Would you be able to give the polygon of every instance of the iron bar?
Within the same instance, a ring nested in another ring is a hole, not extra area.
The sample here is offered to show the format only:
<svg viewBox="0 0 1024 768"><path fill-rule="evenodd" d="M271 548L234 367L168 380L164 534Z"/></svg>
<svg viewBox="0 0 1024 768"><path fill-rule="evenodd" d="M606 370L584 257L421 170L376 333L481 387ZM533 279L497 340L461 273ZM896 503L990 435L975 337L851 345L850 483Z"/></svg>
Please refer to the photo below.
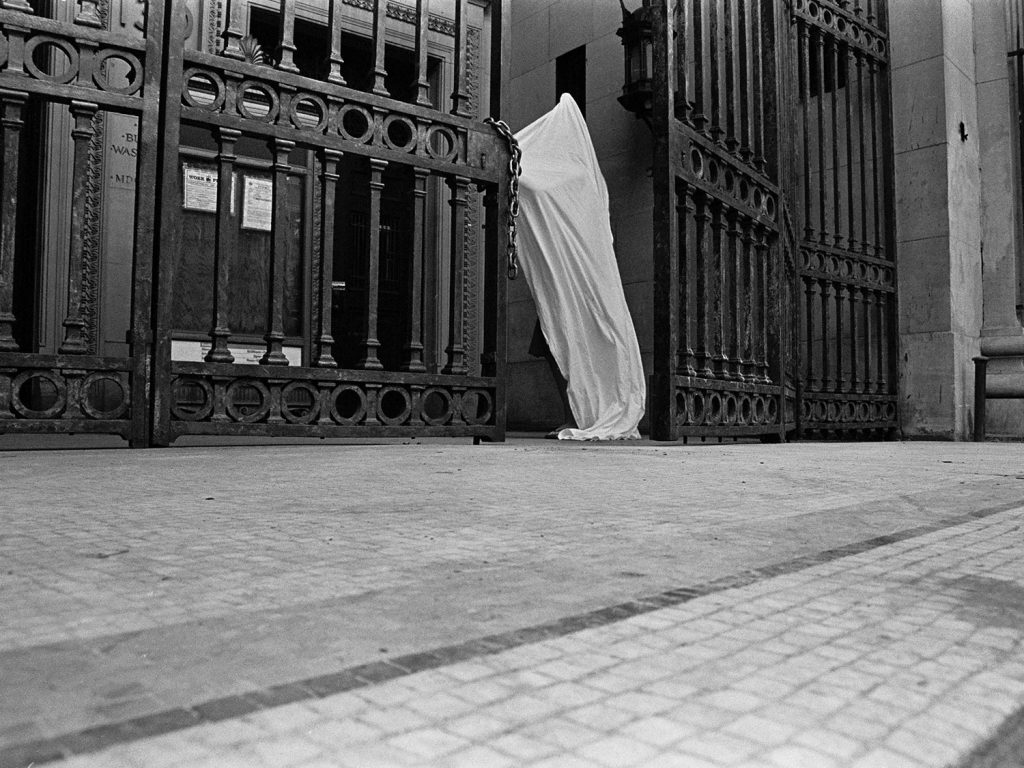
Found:
<svg viewBox="0 0 1024 768"><path fill-rule="evenodd" d="M844 304L845 284L837 282L834 289L835 307L835 336L836 370L835 391L842 392L845 388L844 359Z"/></svg>
<svg viewBox="0 0 1024 768"><path fill-rule="evenodd" d="M730 268L729 272L730 294L730 328L732 332L730 342L730 379L744 381L742 366L743 295L741 284L743 277L741 230L739 223L739 213L733 209L729 213L729 252Z"/></svg>
<svg viewBox="0 0 1024 768"><path fill-rule="evenodd" d="M832 286L831 281L821 278L821 311L822 333L822 390L827 392L832 389L830 345L832 334L832 325L830 317L830 306L832 299Z"/></svg>
<svg viewBox="0 0 1024 768"><path fill-rule="evenodd" d="M230 260L237 247L235 235L236 229L232 216L233 203L232 199L236 141L242 136L239 130L220 127L214 133L219 145L218 161L216 238L214 250L213 324L209 333L213 344L204 359L208 362L230 363L235 360L228 347L228 340L230 336L229 309Z"/></svg>
<svg viewBox="0 0 1024 768"><path fill-rule="evenodd" d="M366 278L366 304L364 314L364 324L363 355L356 368L372 370L380 370L384 367L378 357L380 342L378 338L379 287L380 279L381 200L384 187L383 174L389 162L372 156L369 160L370 170L370 208L369 215Z"/></svg>
<svg viewBox="0 0 1024 768"><path fill-rule="evenodd" d="M819 289L817 280L811 277L804 276L805 292L806 354L804 355L806 362L806 383L807 389L814 391L818 389L820 385L816 376L814 348L815 338L814 329L816 312L815 311L816 297Z"/></svg>
<svg viewBox="0 0 1024 768"><path fill-rule="evenodd" d="M707 0L709 11L709 18L710 66L709 70L711 90L711 119L710 134L712 139L718 142L723 134L721 108L722 91L720 74L721 70L719 58L720 41L719 37L720 31L718 19L718 4L720 0Z"/></svg>
<svg viewBox="0 0 1024 768"><path fill-rule="evenodd" d="M753 148L755 165L764 172L766 166L765 147L765 104L764 57L766 53L766 48L764 44L764 22L762 2L758 1L752 3L752 23L753 33L751 41L751 56L753 64L753 102L752 119L754 130Z"/></svg>
<svg viewBox="0 0 1024 768"><path fill-rule="evenodd" d="M457 115L468 116L469 97L467 91L467 54L466 49L468 36L467 25L467 6L468 0L455 0L455 17L454 70L452 100L452 113Z"/></svg>
<svg viewBox="0 0 1024 768"><path fill-rule="evenodd" d="M263 365L289 365L288 360L283 351L284 332L283 328L285 268L285 260L290 238L289 225L288 175L291 169L288 157L296 145L293 141L275 138L271 141L274 157L273 170L273 206L269 279L269 296L267 314L266 351L259 363Z"/></svg>
<svg viewBox="0 0 1024 768"><path fill-rule="evenodd" d="M677 255L677 267L679 275L679 324L680 330L679 339L677 373L686 376L696 376L694 351L692 342L694 321L693 305L691 298L694 286L689 262L691 254L696 254L696 222L694 218L695 207L693 203L692 192L688 185L680 183L682 188L677 195L679 226L679 239L681 246Z"/></svg>
<svg viewBox="0 0 1024 768"><path fill-rule="evenodd" d="M423 359L422 320L425 210L427 194L427 183L430 176L429 169L413 166L412 171L413 175L412 208L412 250L408 273L409 313L408 339L405 348L405 358L401 370L416 372L427 371Z"/></svg>
<svg viewBox="0 0 1024 768"><path fill-rule="evenodd" d="M739 0L737 4L737 20L738 39L737 46L739 58L739 85L738 89L740 154L741 159L746 163L750 162L752 154L750 135L751 111L750 97L751 75L751 59L748 48L749 32L748 26L750 17L747 11L747 0Z"/></svg>
<svg viewBox="0 0 1024 768"><path fill-rule="evenodd" d="M709 283L709 273L711 262L709 251L713 246L710 199L704 193L697 191L694 195L696 209L695 220L697 245L695 250L697 262L695 269L696 274L697 338L700 345L695 354L697 362L697 375L704 378L714 378L711 366L710 320L712 313L712 301Z"/></svg>
<svg viewBox="0 0 1024 768"><path fill-rule="evenodd" d="M874 358L873 354L878 342L875 318L876 295L872 289L862 288L863 298L863 318L865 335L864 354L864 373L863 392L870 393L877 391L877 371L873 369Z"/></svg>
<svg viewBox="0 0 1024 768"><path fill-rule="evenodd" d="M465 231L468 179L460 175L448 178L448 184L451 191L451 198L449 202L451 207L450 259L449 338L446 350L447 362L442 372L448 374L465 374L467 370L463 341L464 333L464 283L463 278L465 247Z"/></svg>
<svg viewBox="0 0 1024 768"><path fill-rule="evenodd" d="M708 119L706 99L707 92L706 85L707 72L705 68L707 44L707 34L704 21L706 4L703 0L694 0L692 5L693 11L694 110L691 118L695 128L703 133L707 134Z"/></svg>
<svg viewBox="0 0 1024 768"><path fill-rule="evenodd" d="M853 133L854 122L853 117L852 90L852 71L849 60L852 55L852 46L847 45L842 59L844 70L844 89L846 116L845 124L847 172L847 207L848 219L847 248L852 251L856 250L856 207L854 204L855 192Z"/></svg>
<svg viewBox="0 0 1024 768"><path fill-rule="evenodd" d="M876 347L878 375L877 386L877 391L883 393L887 391L887 348L889 340L887 334L888 295L880 289L877 293L877 343Z"/></svg>
<svg viewBox="0 0 1024 768"><path fill-rule="evenodd" d="M842 227L842 199L840 176L840 143L838 113L839 91L838 79L839 65L839 47L837 39L830 38L830 50L831 72L830 79L831 93L830 97L831 125L832 171L834 229L833 236L835 245L840 248L843 242Z"/></svg>
<svg viewBox="0 0 1024 768"><path fill-rule="evenodd" d="M804 183L802 188L804 208L804 239L810 241L814 239L815 232L812 222L811 182L810 113L811 96L810 81L810 61L808 29L805 21L801 18L797 20L798 28L798 68L799 66L798 79L802 86L802 92L803 104L801 110L802 115L803 151L802 155Z"/></svg>
<svg viewBox="0 0 1024 768"><path fill-rule="evenodd" d="M757 381L756 357L754 346L755 331L754 316L756 302L753 291L755 284L756 253L754 251L753 221L744 216L741 239L742 244L744 281L742 321L743 327L743 351L741 357L741 368L744 380L749 381Z"/></svg>
<svg viewBox="0 0 1024 768"><path fill-rule="evenodd" d="M736 134L739 90L737 83L736 48L734 40L735 26L733 17L734 5L730 0L723 0L724 31L725 85L726 129L725 146L730 153L735 152L739 144ZM737 5L745 0L736 0Z"/></svg>
<svg viewBox="0 0 1024 768"><path fill-rule="evenodd" d="M772 314L770 310L770 264L773 250L769 242L769 229L761 224L757 226L757 242L760 253L759 287L760 291L759 303L760 337L761 344L758 369L758 381L765 384L770 383L769 368L769 335L772 319Z"/></svg>
<svg viewBox="0 0 1024 768"><path fill-rule="evenodd" d="M858 369L858 320L861 289L855 285L851 285L849 289L850 331L850 368L851 372L849 390L854 393L859 392L860 380Z"/></svg>
<svg viewBox="0 0 1024 768"><path fill-rule="evenodd" d="M724 326L725 319L726 269L726 249L727 225L726 216L723 210L724 206L720 200L713 199L711 204L713 220L714 279L712 281L712 362L715 378L728 380L728 358L726 354Z"/></svg>
<svg viewBox="0 0 1024 768"><path fill-rule="evenodd" d="M294 39L295 13L295 0L280 0L280 35L277 50L277 67L283 71L298 72L298 68L294 61L294 54L296 50Z"/></svg>
<svg viewBox="0 0 1024 768"><path fill-rule="evenodd" d="M16 234L18 207L18 189L20 142L23 126L23 110L29 94L21 92L1 91L0 96L0 123L3 133L2 189L0 196L3 205L0 220L0 351L18 351L20 347L12 335L16 319L13 310L14 264L16 256Z"/></svg>
<svg viewBox="0 0 1024 768"><path fill-rule="evenodd" d="M877 111L876 74L876 65L873 59L868 56L868 72L870 91L870 105L872 176L872 217L874 229L874 238L870 255L881 257L882 253L881 238L880 194L879 165L879 147Z"/></svg>
<svg viewBox="0 0 1024 768"><path fill-rule="evenodd" d="M72 136L74 145L73 156L72 189L68 267L68 291L66 316L63 322L64 337L58 351L63 354L82 354L89 350L84 334L85 323L81 313L83 269L84 230L89 156L89 145L94 134L93 120L99 107L92 103L71 101L70 112L74 121Z"/></svg>
<svg viewBox="0 0 1024 768"><path fill-rule="evenodd" d="M375 0L373 19L372 33L374 56L374 63L371 72L373 80L372 93L383 96L390 96L385 84L387 73L385 65L386 48L387 0Z"/></svg>
<svg viewBox="0 0 1024 768"><path fill-rule="evenodd" d="M332 334L333 280L333 265L335 250L335 206L338 183L340 176L338 171L342 152L324 147L321 151L320 237L318 294L319 311L317 336L314 354L314 366L324 368L336 368L337 363L332 353L334 339Z"/></svg>
<svg viewBox="0 0 1024 768"><path fill-rule="evenodd" d="M858 102L857 107L859 158L860 210L861 218L861 229L860 248L861 252L867 254L868 248L868 202L866 178L867 164L864 119L864 107L865 103L863 77L864 57L859 51L855 51L856 58Z"/></svg>
<svg viewBox="0 0 1024 768"><path fill-rule="evenodd" d="M818 129L816 138L818 143L819 205L819 241L826 244L828 240L826 174L825 169L826 163L824 134L825 130L824 111L824 38L820 31L816 31L815 41L817 74L817 117Z"/></svg>
<svg viewBox="0 0 1024 768"><path fill-rule="evenodd" d="M416 0L415 54L416 64L416 78L413 84L416 92L415 100L417 104L428 107L432 106L429 96L428 67L428 45L429 11L430 0Z"/></svg>
<svg viewBox="0 0 1024 768"><path fill-rule="evenodd" d="M342 10L343 4L337 0L329 0L329 19L330 49L327 61L327 80L338 85L347 85L341 70L344 60L342 50L342 37L344 22Z"/></svg>
<svg viewBox="0 0 1024 768"><path fill-rule="evenodd" d="M685 122L689 119L690 110L688 86L688 62L687 57L689 49L687 42L687 37L689 33L689 25L685 23L685 0L677 0L673 22L674 33L676 40L674 59L676 74L676 94L674 102L674 110L676 118Z"/></svg>

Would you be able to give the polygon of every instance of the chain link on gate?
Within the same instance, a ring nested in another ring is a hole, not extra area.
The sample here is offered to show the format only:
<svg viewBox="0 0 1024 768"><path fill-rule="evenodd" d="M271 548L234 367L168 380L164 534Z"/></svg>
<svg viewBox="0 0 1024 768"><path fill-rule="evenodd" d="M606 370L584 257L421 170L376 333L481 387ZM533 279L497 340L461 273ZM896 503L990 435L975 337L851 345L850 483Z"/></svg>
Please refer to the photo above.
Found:
<svg viewBox="0 0 1024 768"><path fill-rule="evenodd" d="M521 174L521 162L522 152L516 139L507 123L503 121L488 117L484 122L493 126L496 130L508 144L510 153L509 169L510 181L508 232L507 259L508 278L513 281L518 275L517 227L516 220L519 214L519 178Z"/></svg>

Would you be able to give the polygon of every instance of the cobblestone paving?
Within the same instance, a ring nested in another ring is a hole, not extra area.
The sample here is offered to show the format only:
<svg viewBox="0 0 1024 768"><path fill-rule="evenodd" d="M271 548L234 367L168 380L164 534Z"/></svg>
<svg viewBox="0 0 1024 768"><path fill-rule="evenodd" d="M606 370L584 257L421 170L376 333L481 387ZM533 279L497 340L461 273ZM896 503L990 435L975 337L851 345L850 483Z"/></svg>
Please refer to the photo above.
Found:
<svg viewBox="0 0 1024 768"><path fill-rule="evenodd" d="M1024 702L1024 562L1020 557L1022 508L790 574L610 624L318 700L300 702L68 760L62 766L323 766L775 766L782 768L941 766L956 761Z"/></svg>
<svg viewBox="0 0 1024 768"><path fill-rule="evenodd" d="M215 722L144 739L122 727L124 744L62 762L68 766L564 765L943 766L976 747L1024 702L1024 564L1017 565L1024 494L1018 447L903 444L848 446L571 447L513 443L503 446L420 446L79 452L5 455L0 506L0 763L18 747L86 729L222 703ZM340 693L231 716L232 697L371 662L525 627L985 509L980 519L617 621Z"/></svg>

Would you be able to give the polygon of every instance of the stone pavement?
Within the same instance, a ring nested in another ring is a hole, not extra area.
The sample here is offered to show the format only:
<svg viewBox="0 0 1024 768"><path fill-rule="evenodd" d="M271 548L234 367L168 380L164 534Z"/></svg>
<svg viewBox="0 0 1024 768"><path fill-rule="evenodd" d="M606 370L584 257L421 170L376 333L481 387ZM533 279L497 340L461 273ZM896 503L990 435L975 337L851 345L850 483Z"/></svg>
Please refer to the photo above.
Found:
<svg viewBox="0 0 1024 768"><path fill-rule="evenodd" d="M1024 561L1019 556L1024 515L1024 466L1019 445L928 443L750 445L568 444L514 439L503 445L462 444L197 447L152 451L36 451L2 453L0 522L0 766L549 766L1007 766L1024 764Z"/></svg>

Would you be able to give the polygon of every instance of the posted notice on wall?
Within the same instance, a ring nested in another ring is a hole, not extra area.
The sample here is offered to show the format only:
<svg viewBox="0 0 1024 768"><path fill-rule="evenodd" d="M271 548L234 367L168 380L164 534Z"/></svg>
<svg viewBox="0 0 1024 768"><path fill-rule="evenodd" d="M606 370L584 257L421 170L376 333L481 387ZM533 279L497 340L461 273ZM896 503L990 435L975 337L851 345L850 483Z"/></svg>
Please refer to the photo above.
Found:
<svg viewBox="0 0 1024 768"><path fill-rule="evenodd" d="M183 168L184 181L183 186L184 196L183 207L187 210L217 213L217 205L218 170L214 168L186 165Z"/></svg>
<svg viewBox="0 0 1024 768"><path fill-rule="evenodd" d="M271 179L247 176L244 178L243 193L242 228L268 232L272 230L273 214L273 184Z"/></svg>

